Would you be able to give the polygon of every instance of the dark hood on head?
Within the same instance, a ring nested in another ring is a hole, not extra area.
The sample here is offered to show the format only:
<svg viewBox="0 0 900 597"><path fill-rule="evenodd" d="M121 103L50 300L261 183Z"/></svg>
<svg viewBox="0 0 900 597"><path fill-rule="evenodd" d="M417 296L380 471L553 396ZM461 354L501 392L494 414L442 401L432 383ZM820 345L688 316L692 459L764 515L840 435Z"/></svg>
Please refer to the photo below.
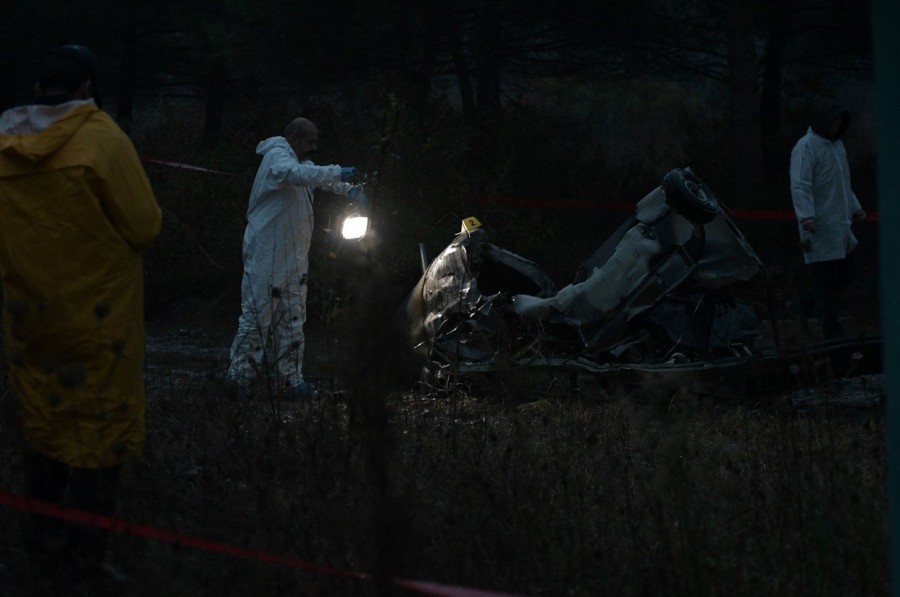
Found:
<svg viewBox="0 0 900 597"><path fill-rule="evenodd" d="M828 98L820 98L813 104L810 115L810 126L815 133L832 141L836 141L842 137L850 125L851 119L850 112L834 99ZM837 115L842 115L842 124L836 135L830 137L829 132L830 124Z"/></svg>

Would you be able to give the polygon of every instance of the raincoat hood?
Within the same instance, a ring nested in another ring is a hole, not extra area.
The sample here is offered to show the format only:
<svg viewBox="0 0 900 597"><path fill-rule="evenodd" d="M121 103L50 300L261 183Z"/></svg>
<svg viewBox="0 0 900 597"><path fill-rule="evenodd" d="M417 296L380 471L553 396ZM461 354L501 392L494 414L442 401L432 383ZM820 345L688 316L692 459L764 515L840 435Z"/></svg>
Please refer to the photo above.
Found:
<svg viewBox="0 0 900 597"><path fill-rule="evenodd" d="M296 155L285 137L281 136L275 136L264 140L259 143L256 148L256 153L259 155L265 155L274 149L283 149L289 151L296 159Z"/></svg>
<svg viewBox="0 0 900 597"><path fill-rule="evenodd" d="M39 163L59 150L91 115L99 111L93 100L76 100L57 105L29 105L8 110L0 116L0 150L11 163L20 163L25 167Z"/></svg>
<svg viewBox="0 0 900 597"><path fill-rule="evenodd" d="M834 142L841 138L849 127L851 122L851 117L850 112L835 100L828 98L821 98L815 102L811 110L810 117L810 128L817 134ZM830 137L829 132L831 122L839 115L843 116L841 126L836 135Z"/></svg>

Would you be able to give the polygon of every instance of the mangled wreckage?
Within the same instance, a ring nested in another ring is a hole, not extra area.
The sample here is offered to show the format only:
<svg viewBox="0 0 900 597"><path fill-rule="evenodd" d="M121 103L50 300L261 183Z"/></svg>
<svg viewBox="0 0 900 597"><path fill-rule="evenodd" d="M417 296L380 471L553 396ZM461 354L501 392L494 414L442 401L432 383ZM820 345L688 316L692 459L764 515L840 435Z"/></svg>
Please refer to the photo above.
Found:
<svg viewBox="0 0 900 597"><path fill-rule="evenodd" d="M753 339L761 333L754 308L737 300L733 288L757 275L764 267L759 258L712 193L688 168L669 171L660 185L638 202L635 211L581 266L573 283L559 289L536 263L489 243L485 231L473 217L463 221L462 230L429 265L401 309L409 347L427 377L436 381L470 373L539 366L576 370L598 370L630 363L681 363L750 357L753 353Z"/></svg>

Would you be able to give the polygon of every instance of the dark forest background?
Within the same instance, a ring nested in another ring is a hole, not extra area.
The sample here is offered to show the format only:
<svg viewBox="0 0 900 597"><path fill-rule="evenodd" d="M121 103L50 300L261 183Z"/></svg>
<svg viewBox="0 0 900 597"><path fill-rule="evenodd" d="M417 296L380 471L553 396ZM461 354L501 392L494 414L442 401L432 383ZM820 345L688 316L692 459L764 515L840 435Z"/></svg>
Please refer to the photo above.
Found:
<svg viewBox="0 0 900 597"><path fill-rule="evenodd" d="M253 148L298 115L311 117L321 130L318 162L351 165L379 175L370 182L377 258L400 287L408 288L418 276L420 241L433 256L458 231L458 219L475 214L488 228L492 241L540 262L559 283L568 283L580 259L590 254L626 215L601 209L553 209L553 202L634 203L657 184L670 168L691 166L730 208L791 210L787 175L790 147L805 131L809 103L819 94L834 96L852 109L855 121L846 140L856 191L867 210L876 210L873 81L868 3L854 0L670 0L519 2L505 0L444 2L403 0L309 2L127 0L31 3L3 0L0 10L0 110L30 100L36 64L44 50L61 43L84 43L98 55L103 105L130 134L142 156L229 172L231 176L177 169L147 161L146 167L166 216L164 235L148 256L148 302L152 312L168 311L183 303L193 313L196 298L216 299L228 314L235 312L241 271L240 248L247 196L258 159ZM739 223L768 265L789 268L800 264L794 223L747 220ZM337 202L321 197L316 220L324 228ZM495 198L538 199L551 207L510 207ZM874 253L873 224L860 235ZM319 259L329 243L317 243Z"/></svg>
<svg viewBox="0 0 900 597"><path fill-rule="evenodd" d="M608 207L638 202L671 168L689 166L733 209L791 211L787 165L791 147L806 130L807 110L816 95L831 95L850 107L855 120L846 140L856 192L865 208L875 213L875 121L869 2L854 0L685 0L431 1L96 0L83 2L0 0L0 109L30 101L35 68L44 51L61 43L84 43L99 57L102 103L134 140L164 212L163 234L146 256L148 436L146 453L123 469L122 519L376 576L365 581L231 557L121 534L111 544L112 563L131 576L133 595L393 595L383 580L398 577L539 595L883 595L890 589L884 409L834 404L856 386L884 401L881 375L827 385L829 361L813 354L792 377L793 396L752 397L723 376L713 391L679 376L643 376L637 382L590 380L577 393L561 381L516 370L493 376L487 388L454 383L444 392L397 394L371 370L387 362L375 308L393 309L420 276L419 242L432 257L454 237L464 216L481 219L492 242L536 261L561 286L629 214ZM384 285L360 272L353 249L325 233L344 204L334 196L317 196L307 329L341 311L351 315L308 335L307 354L317 356L330 397L311 403L233 397L220 380L239 308L242 239L249 188L259 162L255 146L301 114L319 125L319 162L351 165L376 175L367 186L375 217L365 267L377 266ZM765 286L783 307L805 281L795 221L735 218L767 267ZM22 514L0 507L0 594L24 594L26 555L21 543ZM0 380L0 491L21 492L20 443L9 386ZM853 309L867 319L877 318L876 297L877 224L857 225L863 274L854 286ZM339 309L343 292L394 292L357 311ZM812 336L799 322L784 320L783 346L804 345ZM179 162L218 172L178 169L151 160ZM543 206L512 205L505 199L532 200Z"/></svg>

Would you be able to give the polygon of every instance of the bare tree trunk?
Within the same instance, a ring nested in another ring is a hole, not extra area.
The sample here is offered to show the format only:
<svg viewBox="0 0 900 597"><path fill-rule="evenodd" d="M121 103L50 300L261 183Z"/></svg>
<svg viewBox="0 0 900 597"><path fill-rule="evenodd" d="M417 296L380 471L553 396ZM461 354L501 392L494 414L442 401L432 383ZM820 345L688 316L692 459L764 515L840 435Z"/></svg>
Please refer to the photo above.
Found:
<svg viewBox="0 0 900 597"><path fill-rule="evenodd" d="M437 34L439 19L432 18L431 14L424 10L422 5L414 0L404 0L402 4L403 8L401 19L401 25L399 29L403 37L401 47L407 48L403 56L403 73L413 84L423 89L429 89L434 69L435 57L434 48L431 42Z"/></svg>
<svg viewBox="0 0 900 597"><path fill-rule="evenodd" d="M500 112L500 99L501 25L500 18L495 5L489 4L481 8L477 16L476 47L477 68L476 73L477 86L476 91L476 102L479 118L491 120Z"/></svg>
<svg viewBox="0 0 900 597"><path fill-rule="evenodd" d="M781 144L781 126L783 79L786 38L785 3L776 1L772 9L772 23L766 47L761 95L760 112L762 123L762 146L764 161L769 180L772 184L780 186L787 181L787 158Z"/></svg>
<svg viewBox="0 0 900 597"><path fill-rule="evenodd" d="M224 107L225 83L225 72L224 61L220 58L216 58L210 63L205 86L205 97L206 101L204 125L202 139L204 144L208 147L214 147L220 139Z"/></svg>
<svg viewBox="0 0 900 597"><path fill-rule="evenodd" d="M457 21L451 5L447 3L443 20L445 27L445 33L458 84L463 115L467 123L474 124L476 120L475 98L472 85L471 74L467 57L466 57Z"/></svg>
<svg viewBox="0 0 900 597"><path fill-rule="evenodd" d="M137 30L134 18L128 18L123 29L123 47L119 73L119 83L117 92L116 111L116 118L121 127L128 133L132 121L135 101L137 73L137 43L136 38Z"/></svg>
<svg viewBox="0 0 900 597"><path fill-rule="evenodd" d="M760 204L765 199L762 195L766 187L762 151L761 121L759 112L760 98L757 83L757 59L754 45L753 16L753 7L750 0L729 0L727 11L729 82L731 96L732 134L734 154L735 204L745 207Z"/></svg>

